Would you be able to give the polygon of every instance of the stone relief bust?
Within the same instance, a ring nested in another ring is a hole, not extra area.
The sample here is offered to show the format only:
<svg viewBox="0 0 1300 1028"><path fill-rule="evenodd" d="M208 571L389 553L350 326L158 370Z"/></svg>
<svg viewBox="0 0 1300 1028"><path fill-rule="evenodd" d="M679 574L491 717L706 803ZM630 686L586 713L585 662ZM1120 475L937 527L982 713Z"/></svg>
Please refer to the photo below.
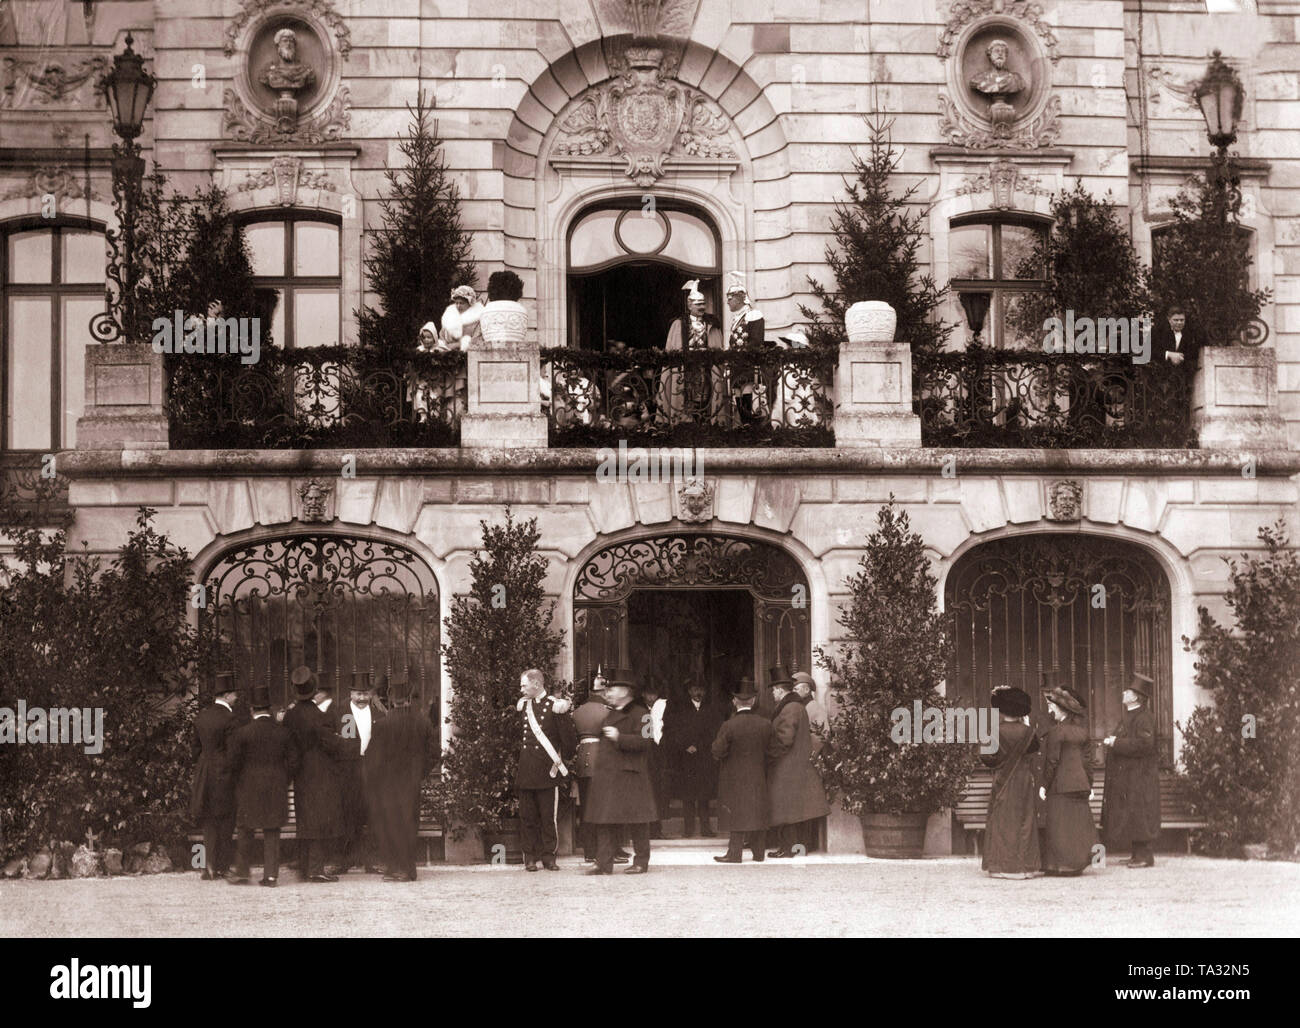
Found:
<svg viewBox="0 0 1300 1028"><path fill-rule="evenodd" d="M1007 67L1010 50L1009 44L1004 39L993 39L986 48L986 55L991 67L970 80L971 87L977 92L992 98L1003 98L1012 96L1023 91L1027 87L1024 78Z"/></svg>
<svg viewBox="0 0 1300 1028"><path fill-rule="evenodd" d="M261 83L288 96L315 84L316 76L314 69L299 60L297 38L293 29L285 27L275 33L274 40L278 60L273 60L264 68L259 79Z"/></svg>

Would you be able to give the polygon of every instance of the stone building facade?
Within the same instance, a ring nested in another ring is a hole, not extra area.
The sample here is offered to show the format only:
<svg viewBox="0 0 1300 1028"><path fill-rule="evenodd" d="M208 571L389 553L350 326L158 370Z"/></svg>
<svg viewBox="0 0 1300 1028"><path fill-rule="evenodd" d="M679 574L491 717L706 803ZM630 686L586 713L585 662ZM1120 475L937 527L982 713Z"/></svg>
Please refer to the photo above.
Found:
<svg viewBox="0 0 1300 1028"><path fill-rule="evenodd" d="M958 638L950 687L976 701L1001 679L1038 689L1045 673L1064 675L1090 695L1094 736L1111 727L1128 673L1152 673L1167 762L1177 754L1177 725L1202 701L1182 638L1194 634L1198 605L1223 615L1224 557L1260 548L1259 528L1281 519L1298 539L1296 478L1300 458L1300 2L1178 0L594 0L500 0L488 9L459 0L183 0L82 3L12 0L0 14L0 212L5 466L18 482L52 452L76 519L71 538L105 554L120 544L141 505L157 509L157 525L194 556L196 579L218 584L214 604L245 602L249 578L267 581L278 605L263 620L246 613L247 675L270 674L334 646L334 669L418 667L423 699L440 716L456 686L443 676L436 641L453 596L465 591L482 518L537 517L565 647L557 676L580 680L595 662L645 660L666 624L687 624L711 603L720 621L700 637L704 663L673 672L758 676L778 661L806 668L828 689L812 653L839 640L838 610L879 508L893 496L925 539ZM595 447L550 445L537 391L543 347L590 345L584 305L597 286L619 301L613 269L645 260L612 211L659 209L693 250L662 266L704 277L720 316L723 276L740 271L772 337L801 322L811 276L826 282L830 219L872 111L892 117L901 186L918 182L929 228L923 260L940 285L960 280L943 310L959 352L971 336L958 294L973 281L996 299L985 332L999 350L1018 345L998 303L1021 287L995 260L1046 226L1052 194L1075 183L1117 198L1146 260L1178 186L1209 163L1204 123L1191 94L1213 42L1240 71L1246 93L1238 144L1255 285L1271 289L1259 345L1207 347L1185 412L1196 445L1037 447L936 441L921 430L907 345L846 340L833 379L834 447L735 446L699 450L703 482L599 482ZM112 125L92 86L130 32L159 80L144 133L145 157L182 190L216 180L257 239L259 272L282 300L275 338L295 347L357 342L356 308L369 301L361 258L418 92L436 96L439 126L482 274L505 268L521 275L529 324L524 339L492 342L469 358L468 428L459 448L174 449L169 444L161 361L145 347L94 344L83 326L102 287L84 253L115 220L108 154ZM357 593L339 609L367 627L364 645L337 609L321 618L332 586L318 571L332 560ZM589 276L573 239L603 214L614 224ZM932 821L929 848L945 851L958 836L947 814ZM1108 611L1085 602L1098 582L1111 600ZM293 576L308 555L310 603ZM277 47L286 28L298 45L291 61ZM1010 52L1000 79L991 42ZM852 847L851 835L831 828L832 847Z"/></svg>

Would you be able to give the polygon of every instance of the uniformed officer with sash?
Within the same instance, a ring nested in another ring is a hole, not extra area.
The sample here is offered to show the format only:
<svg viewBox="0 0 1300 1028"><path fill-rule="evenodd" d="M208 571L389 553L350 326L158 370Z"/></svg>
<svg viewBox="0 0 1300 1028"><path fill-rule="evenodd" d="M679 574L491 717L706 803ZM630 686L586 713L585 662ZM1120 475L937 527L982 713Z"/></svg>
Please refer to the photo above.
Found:
<svg viewBox="0 0 1300 1028"><path fill-rule="evenodd" d="M543 672L531 668L520 676L521 699L517 703L521 725L521 746L515 781L521 827L521 838L526 871L536 871L538 859L546 870L558 870L556 855L558 841L557 820L560 784L569 785L568 762L573 759L576 746L576 736L567 700L547 696Z"/></svg>

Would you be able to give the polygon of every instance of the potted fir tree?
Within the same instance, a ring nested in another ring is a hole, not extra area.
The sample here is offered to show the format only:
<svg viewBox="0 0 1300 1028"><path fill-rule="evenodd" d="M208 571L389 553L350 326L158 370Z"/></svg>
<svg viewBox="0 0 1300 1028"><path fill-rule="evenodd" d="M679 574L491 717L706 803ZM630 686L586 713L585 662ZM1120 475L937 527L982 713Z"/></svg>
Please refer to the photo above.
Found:
<svg viewBox="0 0 1300 1028"><path fill-rule="evenodd" d="M835 241L826 248L825 261L836 279L833 290L809 276L810 289L820 303L821 311L801 304L800 311L810 321L809 338L813 344L835 345L849 336L850 325L864 319L869 334L876 328L876 319L888 326L890 318L886 308L892 309L895 327L879 333L910 344L914 352L940 351L953 327L936 316L946 292L924 268L921 258L929 212L916 201L920 180L896 193L893 180L903 155L891 145L892 121L878 116L865 119L870 140L865 154L854 154L852 178L846 180L847 200L836 202L830 227ZM871 307L858 307L851 316L851 308L868 301Z"/></svg>
<svg viewBox="0 0 1300 1028"><path fill-rule="evenodd" d="M1284 522L1259 529L1266 552L1227 561L1231 585L1223 598L1236 623L1223 625L1206 607L1200 607L1197 638L1186 642L1197 652L1196 685L1214 698L1211 705L1197 706L1181 729L1183 736L1181 758L1193 810L1205 819L1207 826L1196 834L1198 849L1207 853L1238 856L1260 851L1290 858L1300 854L1300 699L1295 670L1300 663L1300 557L1290 544Z"/></svg>
<svg viewBox="0 0 1300 1028"><path fill-rule="evenodd" d="M818 650L817 661L831 672L833 708L829 723L830 744L816 756L827 788L838 794L843 810L860 818L866 851L870 856L921 857L928 814L956 804L971 766L970 744L897 742L895 710L903 709L911 717L917 700L923 709L945 707L939 688L945 674L946 646L944 623L936 603L936 583L920 535L911 531L907 513L896 510L892 498L879 512L877 530L869 537L858 571L846 581L853 598L838 618L848 637L837 657Z"/></svg>
<svg viewBox="0 0 1300 1028"><path fill-rule="evenodd" d="M554 609L545 599L543 585L548 561L535 551L540 535L535 518L517 523L507 505L505 524L482 523L483 545L470 564L471 583L468 594L454 597L446 626L447 641L442 647L452 688L448 721L454 733L444 754L442 779L433 786L433 800L453 840L463 841L470 832L477 832L483 841L484 859L492 859L494 846L502 843L511 862L521 861L513 777L519 750L518 720L519 678L524 671L536 667L549 675L562 647L562 632L552 628Z"/></svg>

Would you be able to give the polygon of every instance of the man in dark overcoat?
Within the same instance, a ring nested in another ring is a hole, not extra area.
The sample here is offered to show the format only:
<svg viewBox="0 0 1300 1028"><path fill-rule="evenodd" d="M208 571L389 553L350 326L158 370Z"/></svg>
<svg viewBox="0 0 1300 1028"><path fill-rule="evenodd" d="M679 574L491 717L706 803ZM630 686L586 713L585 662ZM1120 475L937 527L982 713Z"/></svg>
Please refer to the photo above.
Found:
<svg viewBox="0 0 1300 1028"><path fill-rule="evenodd" d="M251 853L255 830L263 831L263 875L260 885L274 887L278 884L280 831L288 819L288 784L297 769L297 754L291 733L271 717L269 688L260 684L252 689L252 720L231 733L229 745L229 764L236 791L237 821L239 829L236 875L228 881L235 885L248 885Z"/></svg>
<svg viewBox="0 0 1300 1028"><path fill-rule="evenodd" d="M718 793L720 820L729 827L729 847L725 855L713 857L720 863L742 863L744 847L749 847L756 862L763 861L768 812L766 761L776 752L773 725L768 719L753 709L758 693L747 677L741 683L733 697L736 714L721 726L711 746L711 757L719 762Z"/></svg>
<svg viewBox="0 0 1300 1028"><path fill-rule="evenodd" d="M1101 820L1103 842L1111 852L1131 848L1131 857L1123 864L1133 868L1154 867L1154 845L1160 833L1160 787L1158 749L1155 721L1150 709L1150 695L1154 679L1135 673L1130 684L1123 692L1124 712L1114 734L1104 739L1106 750L1106 766Z"/></svg>
<svg viewBox="0 0 1300 1028"><path fill-rule="evenodd" d="M394 672L388 679L389 713L384 719L376 723L368 756L371 762L368 771L372 802L372 820L377 826L386 882L416 881L417 877L415 856L418 840L421 784L434 762L435 731L429 719L410 705L411 692L407 672Z"/></svg>
<svg viewBox="0 0 1300 1028"><path fill-rule="evenodd" d="M570 783L569 763L573 761L577 744L576 732L567 700L547 695L544 674L538 669L528 669L520 677L521 697L517 704L521 733L520 749L515 778L525 871L536 872L538 859L546 870L557 871L556 855L558 842L557 819L561 784L567 790Z"/></svg>
<svg viewBox="0 0 1300 1028"><path fill-rule="evenodd" d="M332 699L333 685L304 665L294 669L291 676L298 702L285 714L284 725L293 737L300 764L294 778L295 826L299 850L299 870L303 880L316 883L337 881L337 876L325 873L325 852L335 845L342 832L341 798L338 777L338 763L344 756L343 740L334 732L334 721L324 709Z"/></svg>
<svg viewBox="0 0 1300 1028"><path fill-rule="evenodd" d="M649 710L637 699L638 685L629 669L611 670L604 701L611 707L602 724L592 783L589 819L598 829L597 863L587 874L612 874L615 853L621 840L631 834L634 851L633 861L625 873L640 874L648 870L651 824L658 819L649 764L649 747L653 745L653 727Z"/></svg>
<svg viewBox="0 0 1300 1028"><path fill-rule="evenodd" d="M670 698L665 712L663 746L667 753L676 791L683 804L684 837L694 837L698 817L701 837L714 837L710 823L709 805L716 792L718 767L709 751L723 721L723 715L707 696L704 681L697 677L689 683L686 698Z"/></svg>
<svg viewBox="0 0 1300 1028"><path fill-rule="evenodd" d="M233 672L219 672L216 676L215 698L213 704L203 709L196 718L193 751L197 763L191 791L190 814L203 832L204 864L201 880L218 880L229 873L232 854L235 817L234 787L227 764L227 741L234 722L233 708L238 696Z"/></svg>
<svg viewBox="0 0 1300 1028"><path fill-rule="evenodd" d="M794 856L798 823L825 816L830 812L823 784L811 761L812 739L809 718L792 680L782 665L770 669L772 695L776 705L772 720L774 735L773 755L769 759L768 777L769 825L777 830L778 848L768 853L769 857L786 858Z"/></svg>
<svg viewBox="0 0 1300 1028"><path fill-rule="evenodd" d="M368 764L367 758L374 725L386 714L374 701L374 691L371 673L367 671L353 672L349 704L335 708L339 711L338 733L343 741L343 755L338 764L342 820L342 832L338 865L332 873L343 874L355 866L364 866L369 873L374 871L367 842L369 819L367 780Z"/></svg>

